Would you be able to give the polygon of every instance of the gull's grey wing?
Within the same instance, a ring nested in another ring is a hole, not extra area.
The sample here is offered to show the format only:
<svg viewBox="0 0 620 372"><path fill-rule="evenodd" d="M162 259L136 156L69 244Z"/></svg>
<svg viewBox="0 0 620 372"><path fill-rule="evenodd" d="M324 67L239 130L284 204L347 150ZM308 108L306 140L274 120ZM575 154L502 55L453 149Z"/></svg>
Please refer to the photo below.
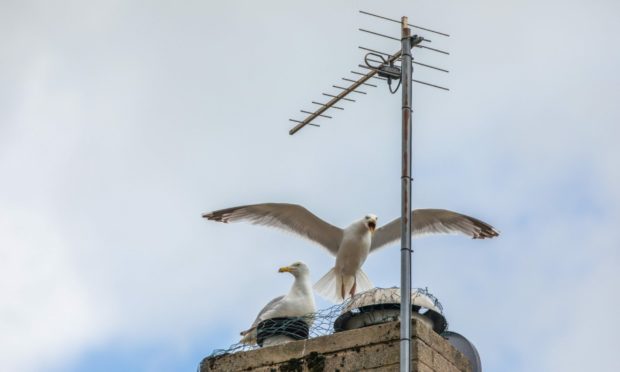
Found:
<svg viewBox="0 0 620 372"><path fill-rule="evenodd" d="M343 233L342 229L332 225L322 220L300 205L279 203L266 203L260 204L242 206L224 209L208 213L203 214L203 217L212 220L225 223L245 220L253 224L269 226L280 228L300 235L317 243L328 249L332 254L336 255L341 241Z"/></svg>
<svg viewBox="0 0 620 372"><path fill-rule="evenodd" d="M252 325L246 330L240 332L240 335L243 336L255 329L262 320L261 317L263 315L268 311L272 310L272 309L286 296L282 295L273 299L261 309Z"/></svg>
<svg viewBox="0 0 620 372"><path fill-rule="evenodd" d="M269 311L274 309L278 304L278 303L286 296L282 295L277 297L272 300L266 305L263 308L259 313L256 318L251 327L252 328L256 327L263 319L261 319L262 316Z"/></svg>
<svg viewBox="0 0 620 372"><path fill-rule="evenodd" d="M413 218L412 235L416 236L428 234L462 234L478 239L492 238L500 235L492 226L482 221L472 217L447 210L441 209L417 209L413 211ZM401 238L401 218L398 218L376 230L373 236L370 252Z"/></svg>

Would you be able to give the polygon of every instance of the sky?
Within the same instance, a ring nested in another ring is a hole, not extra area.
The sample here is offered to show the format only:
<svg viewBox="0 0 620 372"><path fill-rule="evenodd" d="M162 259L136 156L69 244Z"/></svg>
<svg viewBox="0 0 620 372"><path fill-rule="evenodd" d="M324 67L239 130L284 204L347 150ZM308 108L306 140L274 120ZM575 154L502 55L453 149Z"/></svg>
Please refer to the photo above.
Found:
<svg viewBox="0 0 620 372"><path fill-rule="evenodd" d="M502 231L498 240L476 241L459 236L424 237L413 241L413 287L427 287L442 303L451 328L476 344L486 371L618 371L620 259L620 137L618 19L620 4L615 1L337 1L182 1L5 1L0 2L0 295L0 371L193 371L202 358L233 343L267 301L288 291L293 278L277 273L278 267L300 260L308 264L315 281L333 266L333 259L310 242L256 225L207 223L200 214L216 209L261 202L299 203L330 223L343 227L370 212L379 216L379 225L400 214L400 99L381 84L334 115L289 137L290 118L301 119L325 91L331 94L364 58L360 45L389 52L399 50L399 42L358 32L359 27L399 36L398 25L361 15L359 9L395 18L408 14L411 23L449 33L449 38L425 33L434 47L450 51L449 56L415 48L414 59L450 70L447 74L416 66L414 78L450 87L450 92L413 85L413 205L417 208L446 208L480 218ZM399 251L396 244L371 255L363 268L377 287L399 285Z"/></svg>

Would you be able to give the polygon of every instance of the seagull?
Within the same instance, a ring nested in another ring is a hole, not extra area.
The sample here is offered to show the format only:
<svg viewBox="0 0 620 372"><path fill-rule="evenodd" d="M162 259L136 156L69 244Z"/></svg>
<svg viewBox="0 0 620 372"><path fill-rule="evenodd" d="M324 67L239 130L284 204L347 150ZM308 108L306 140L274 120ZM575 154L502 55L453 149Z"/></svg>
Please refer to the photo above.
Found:
<svg viewBox="0 0 620 372"><path fill-rule="evenodd" d="M287 295L277 297L272 300L261 310L250 328L240 333L242 337L240 342L247 344L255 344L257 336L257 326L263 321L269 319L283 317L304 317L304 321L311 327L314 318L310 314L314 313L316 309L310 278L309 268L303 262L296 262L288 266L282 267L277 270L281 273L287 272L292 274L295 279L293 284Z"/></svg>
<svg viewBox="0 0 620 372"><path fill-rule="evenodd" d="M254 224L275 227L297 234L314 242L325 248L336 257L335 266L316 283L314 288L322 296L335 302L343 301L358 292L373 288L371 281L361 269L369 253L400 239L401 235L401 217L377 229L378 216L369 214L342 229L332 225L318 217L300 205L280 203L265 203L229 208L203 214L206 219L225 223L240 221L246 221ZM429 234L462 234L477 239L493 238L500 234L491 225L472 217L442 209L417 209L412 211L412 235L417 236Z"/></svg>

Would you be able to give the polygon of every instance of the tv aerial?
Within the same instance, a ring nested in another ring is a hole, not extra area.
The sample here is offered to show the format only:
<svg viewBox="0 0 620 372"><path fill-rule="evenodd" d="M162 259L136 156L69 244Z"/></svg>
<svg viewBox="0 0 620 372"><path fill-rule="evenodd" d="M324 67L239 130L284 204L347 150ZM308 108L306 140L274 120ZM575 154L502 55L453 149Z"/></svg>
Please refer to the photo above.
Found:
<svg viewBox="0 0 620 372"><path fill-rule="evenodd" d="M450 37L445 33L414 25L408 22L408 17L404 16L399 20L359 10L361 14L385 21L399 24L401 30L400 37L391 36L370 30L360 28L359 31L379 37L400 42L400 49L391 53L361 46L358 48L366 52L363 63L357 66L363 71L350 71L358 78L345 77L341 78L348 84L335 84L331 86L338 91L334 93L322 92L323 96L328 98L328 102L311 101L319 107L315 111L299 110L308 116L302 119L288 119L296 124L288 133L293 135L307 126L321 126L314 121L320 118L332 119L335 112L344 110L344 105L336 106L341 102L356 102L356 98L350 98L353 94L366 95L365 88L378 88L377 84L370 83L371 79L386 82L391 93L395 94L400 87L402 96L402 162L401 185L401 292L400 317L401 321L400 334L400 372L407 372L411 371L411 321L404 321L412 318L411 287L411 260L413 251L411 245L412 210L411 195L411 170L412 84L414 83L446 91L450 88L419 80L413 78L413 64L442 73L448 73L448 70L414 60L412 54L413 47L448 56L449 52L429 46L433 41L422 35L427 34L442 37ZM412 28L421 34L412 35Z"/></svg>

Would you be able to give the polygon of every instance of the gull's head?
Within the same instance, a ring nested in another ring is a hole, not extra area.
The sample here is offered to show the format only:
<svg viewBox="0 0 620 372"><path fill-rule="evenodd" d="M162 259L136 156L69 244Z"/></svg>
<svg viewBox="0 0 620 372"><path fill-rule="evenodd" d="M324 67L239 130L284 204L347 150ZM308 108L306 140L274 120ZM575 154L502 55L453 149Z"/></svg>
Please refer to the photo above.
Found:
<svg viewBox="0 0 620 372"><path fill-rule="evenodd" d="M302 262L296 262L288 266L281 267L278 271L281 273L287 272L292 274L293 276L297 277L310 274L309 273L309 268Z"/></svg>
<svg viewBox="0 0 620 372"><path fill-rule="evenodd" d="M377 225L378 218L376 215L372 214L369 214L364 217L364 223L365 225L369 230L372 234L375 230Z"/></svg>

